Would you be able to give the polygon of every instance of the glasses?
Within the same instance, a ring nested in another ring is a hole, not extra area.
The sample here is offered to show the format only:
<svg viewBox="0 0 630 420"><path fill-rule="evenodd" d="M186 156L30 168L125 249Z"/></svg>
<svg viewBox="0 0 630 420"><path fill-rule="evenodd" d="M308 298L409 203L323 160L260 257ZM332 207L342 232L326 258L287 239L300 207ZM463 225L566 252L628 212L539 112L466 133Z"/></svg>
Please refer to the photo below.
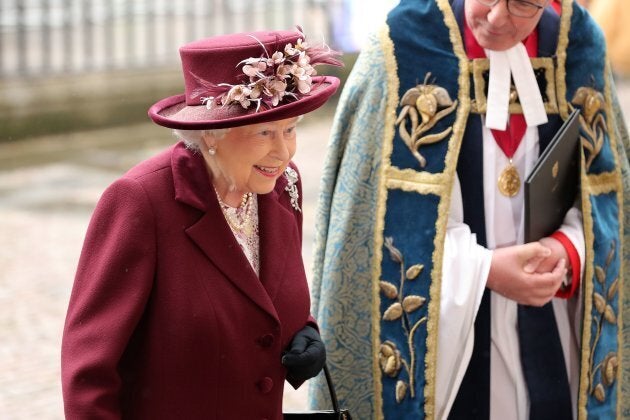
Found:
<svg viewBox="0 0 630 420"><path fill-rule="evenodd" d="M544 9L548 0L544 1L543 5L532 1L522 0L505 0L507 4L507 9L510 14L517 17L530 18L534 17L538 12L539 10ZM479 3L487 7L492 8L502 0L475 0Z"/></svg>

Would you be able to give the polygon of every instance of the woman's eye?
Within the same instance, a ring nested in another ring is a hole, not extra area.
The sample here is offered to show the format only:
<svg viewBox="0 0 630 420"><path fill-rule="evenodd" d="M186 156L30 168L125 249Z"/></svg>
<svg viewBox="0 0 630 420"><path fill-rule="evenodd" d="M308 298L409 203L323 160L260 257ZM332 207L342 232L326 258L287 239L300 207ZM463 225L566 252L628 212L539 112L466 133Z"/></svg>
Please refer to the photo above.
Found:
<svg viewBox="0 0 630 420"><path fill-rule="evenodd" d="M269 130L264 130L260 132L260 135L265 136L267 136L271 134L271 131Z"/></svg>
<svg viewBox="0 0 630 420"><path fill-rule="evenodd" d="M286 132L289 134L293 133L295 131L296 127L294 126L292 127L287 128Z"/></svg>

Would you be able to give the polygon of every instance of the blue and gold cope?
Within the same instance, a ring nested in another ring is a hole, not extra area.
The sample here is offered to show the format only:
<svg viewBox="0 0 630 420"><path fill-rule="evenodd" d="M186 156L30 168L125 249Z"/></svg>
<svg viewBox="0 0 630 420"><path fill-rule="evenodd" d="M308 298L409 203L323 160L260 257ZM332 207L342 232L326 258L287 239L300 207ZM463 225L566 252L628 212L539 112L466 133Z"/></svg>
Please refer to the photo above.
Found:
<svg viewBox="0 0 630 420"><path fill-rule="evenodd" d="M328 360L342 405L350 408L356 418L433 418L439 309L444 241L454 177L459 175L462 184L465 217L481 243L485 243L481 162L480 125L474 114L485 112L485 85L488 65L486 59L468 60L460 33L463 0L404 0L388 15L387 22L360 55L340 99L323 177L319 209L313 284L313 310L327 344ZM630 376L629 322L627 273L630 230L627 211L630 194L629 140L607 63L603 36L586 12L571 0L563 0L561 17L547 9L539 26L539 57L532 59L551 122L540 127L541 149L574 107L581 108L582 167L581 172L581 204L587 250L581 296L583 309L578 417L612 418L630 414L629 384ZM326 406L325 387L315 386L311 395L311 405ZM521 112L517 98L510 106L511 112Z"/></svg>

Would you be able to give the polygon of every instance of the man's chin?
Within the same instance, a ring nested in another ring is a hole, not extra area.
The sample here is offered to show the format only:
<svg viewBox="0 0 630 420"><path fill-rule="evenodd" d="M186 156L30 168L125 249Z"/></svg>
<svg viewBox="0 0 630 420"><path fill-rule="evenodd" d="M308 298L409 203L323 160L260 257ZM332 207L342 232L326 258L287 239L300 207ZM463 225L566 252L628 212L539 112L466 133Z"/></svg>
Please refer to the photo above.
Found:
<svg viewBox="0 0 630 420"><path fill-rule="evenodd" d="M479 45L483 48L489 50L501 52L499 51L505 51L517 44L513 43L507 43L495 42L483 43L479 42Z"/></svg>

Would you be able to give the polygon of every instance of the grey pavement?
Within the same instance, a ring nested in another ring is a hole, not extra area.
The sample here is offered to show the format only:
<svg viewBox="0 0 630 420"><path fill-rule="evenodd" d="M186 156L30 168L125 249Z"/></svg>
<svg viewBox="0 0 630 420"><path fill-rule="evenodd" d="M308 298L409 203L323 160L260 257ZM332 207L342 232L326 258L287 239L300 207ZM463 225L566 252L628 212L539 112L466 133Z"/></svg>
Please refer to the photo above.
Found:
<svg viewBox="0 0 630 420"><path fill-rule="evenodd" d="M148 123L139 125L25 140L18 143L0 144L0 332L0 419L8 420L29 419L62 419L63 415L60 381L60 342L64 319L75 270L88 221L95 204L105 187L134 164L174 142L169 130ZM331 120L330 109L325 109L308 116L298 128L298 150L295 159L301 170L304 186L304 259L309 273L311 265L314 217L319 181ZM295 392L287 385L285 408L304 409L306 386ZM630 115L630 82L621 81L619 91L626 117Z"/></svg>

